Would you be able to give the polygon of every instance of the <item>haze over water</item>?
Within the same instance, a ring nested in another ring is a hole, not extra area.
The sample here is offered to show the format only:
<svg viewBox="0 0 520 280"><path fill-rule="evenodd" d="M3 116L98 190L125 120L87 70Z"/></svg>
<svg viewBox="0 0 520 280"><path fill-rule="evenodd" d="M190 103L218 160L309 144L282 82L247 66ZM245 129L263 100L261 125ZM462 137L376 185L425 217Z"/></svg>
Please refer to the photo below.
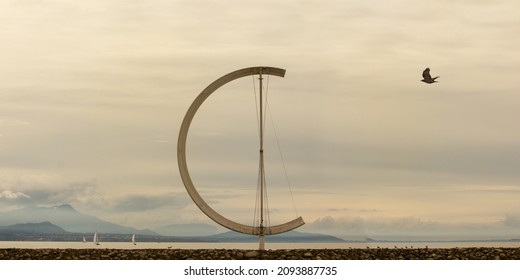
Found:
<svg viewBox="0 0 520 280"><path fill-rule="evenodd" d="M16 248L39 249L233 249L258 250L258 243L156 243L152 242L140 243L134 245L130 243L120 242L101 242L99 246L92 243L70 242L12 242L0 241L0 248ZM266 243L266 249L278 250L279 249L343 249L388 248L427 248L456 248L473 247L516 248L520 247L520 241L514 242L473 242L469 241L467 242L364 242L326 243Z"/></svg>

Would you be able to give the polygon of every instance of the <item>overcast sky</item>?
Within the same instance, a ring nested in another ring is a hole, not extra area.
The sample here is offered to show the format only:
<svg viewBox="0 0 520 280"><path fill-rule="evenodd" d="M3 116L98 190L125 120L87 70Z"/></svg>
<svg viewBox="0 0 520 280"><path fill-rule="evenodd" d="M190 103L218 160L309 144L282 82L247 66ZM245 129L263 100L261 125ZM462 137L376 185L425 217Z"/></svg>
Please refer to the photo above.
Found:
<svg viewBox="0 0 520 280"><path fill-rule="evenodd" d="M269 116L266 133L266 164L271 224L279 224L301 215L307 223L301 230L327 232L342 236L364 235L447 234L466 236L477 233L507 237L520 235L520 84L520 2L513 0L481 1L459 0L419 1L404 0L388 1L191 1L160 0L142 1L114 0L70 1L60 0L2 0L0 8L0 211L38 205L69 203L78 210L115 223L146 229L173 223L211 222L193 203L180 180L176 158L177 136L184 114L197 95L214 80L230 72L246 67L265 65L287 69L286 78L269 78ZM255 201L258 145L253 77L234 81L214 93L202 106L193 123L188 140L188 162L194 183L206 201L225 216L238 222L251 224ZM420 83L422 70L430 66L433 77L439 75L438 84ZM289 179L287 185L276 142L275 130Z"/></svg>

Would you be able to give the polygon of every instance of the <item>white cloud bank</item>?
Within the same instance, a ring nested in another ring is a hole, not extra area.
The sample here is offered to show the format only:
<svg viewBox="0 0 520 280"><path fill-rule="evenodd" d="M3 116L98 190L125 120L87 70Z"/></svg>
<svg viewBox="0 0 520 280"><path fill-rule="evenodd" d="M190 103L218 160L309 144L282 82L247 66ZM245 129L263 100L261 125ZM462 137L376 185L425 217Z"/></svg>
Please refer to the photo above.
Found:
<svg viewBox="0 0 520 280"><path fill-rule="evenodd" d="M25 198L30 198L30 196L22 192L14 192L10 190L5 190L0 193L0 199L15 200Z"/></svg>
<svg viewBox="0 0 520 280"><path fill-rule="evenodd" d="M407 241L420 240L480 240L503 239L516 239L520 233L520 215L508 215L499 220L492 222L482 222L478 223L462 222L452 223L424 220L420 218L411 216L405 217L377 217L373 218L351 217L344 217L334 218L329 216L316 219L304 226L305 230L312 232L327 234L331 234L349 240L356 240L361 241L370 238L382 240Z"/></svg>

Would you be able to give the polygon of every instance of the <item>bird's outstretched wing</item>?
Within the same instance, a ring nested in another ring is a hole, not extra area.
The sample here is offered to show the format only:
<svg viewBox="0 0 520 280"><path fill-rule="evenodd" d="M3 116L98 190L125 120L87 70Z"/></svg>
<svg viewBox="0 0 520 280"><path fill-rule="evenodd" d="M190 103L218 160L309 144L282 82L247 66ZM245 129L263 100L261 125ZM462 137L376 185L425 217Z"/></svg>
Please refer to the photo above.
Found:
<svg viewBox="0 0 520 280"><path fill-rule="evenodd" d="M422 75L425 80L432 80L430 73L430 69L428 68L426 68L423 72L423 74Z"/></svg>

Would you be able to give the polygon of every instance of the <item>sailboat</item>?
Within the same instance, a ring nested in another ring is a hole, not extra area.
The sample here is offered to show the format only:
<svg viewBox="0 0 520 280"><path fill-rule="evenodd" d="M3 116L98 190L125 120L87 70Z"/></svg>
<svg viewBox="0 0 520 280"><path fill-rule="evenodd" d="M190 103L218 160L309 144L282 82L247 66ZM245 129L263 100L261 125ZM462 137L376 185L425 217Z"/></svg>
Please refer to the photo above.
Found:
<svg viewBox="0 0 520 280"><path fill-rule="evenodd" d="M99 240L98 234L97 231L94 233L93 239L93 243L96 245L100 245Z"/></svg>
<svg viewBox="0 0 520 280"><path fill-rule="evenodd" d="M83 238L82 242L85 243L86 243L86 239L84 235Z"/></svg>
<svg viewBox="0 0 520 280"><path fill-rule="evenodd" d="M133 245L136 245L136 238L135 240L136 235L134 233L132 236L132 240L131 238Z"/></svg>

